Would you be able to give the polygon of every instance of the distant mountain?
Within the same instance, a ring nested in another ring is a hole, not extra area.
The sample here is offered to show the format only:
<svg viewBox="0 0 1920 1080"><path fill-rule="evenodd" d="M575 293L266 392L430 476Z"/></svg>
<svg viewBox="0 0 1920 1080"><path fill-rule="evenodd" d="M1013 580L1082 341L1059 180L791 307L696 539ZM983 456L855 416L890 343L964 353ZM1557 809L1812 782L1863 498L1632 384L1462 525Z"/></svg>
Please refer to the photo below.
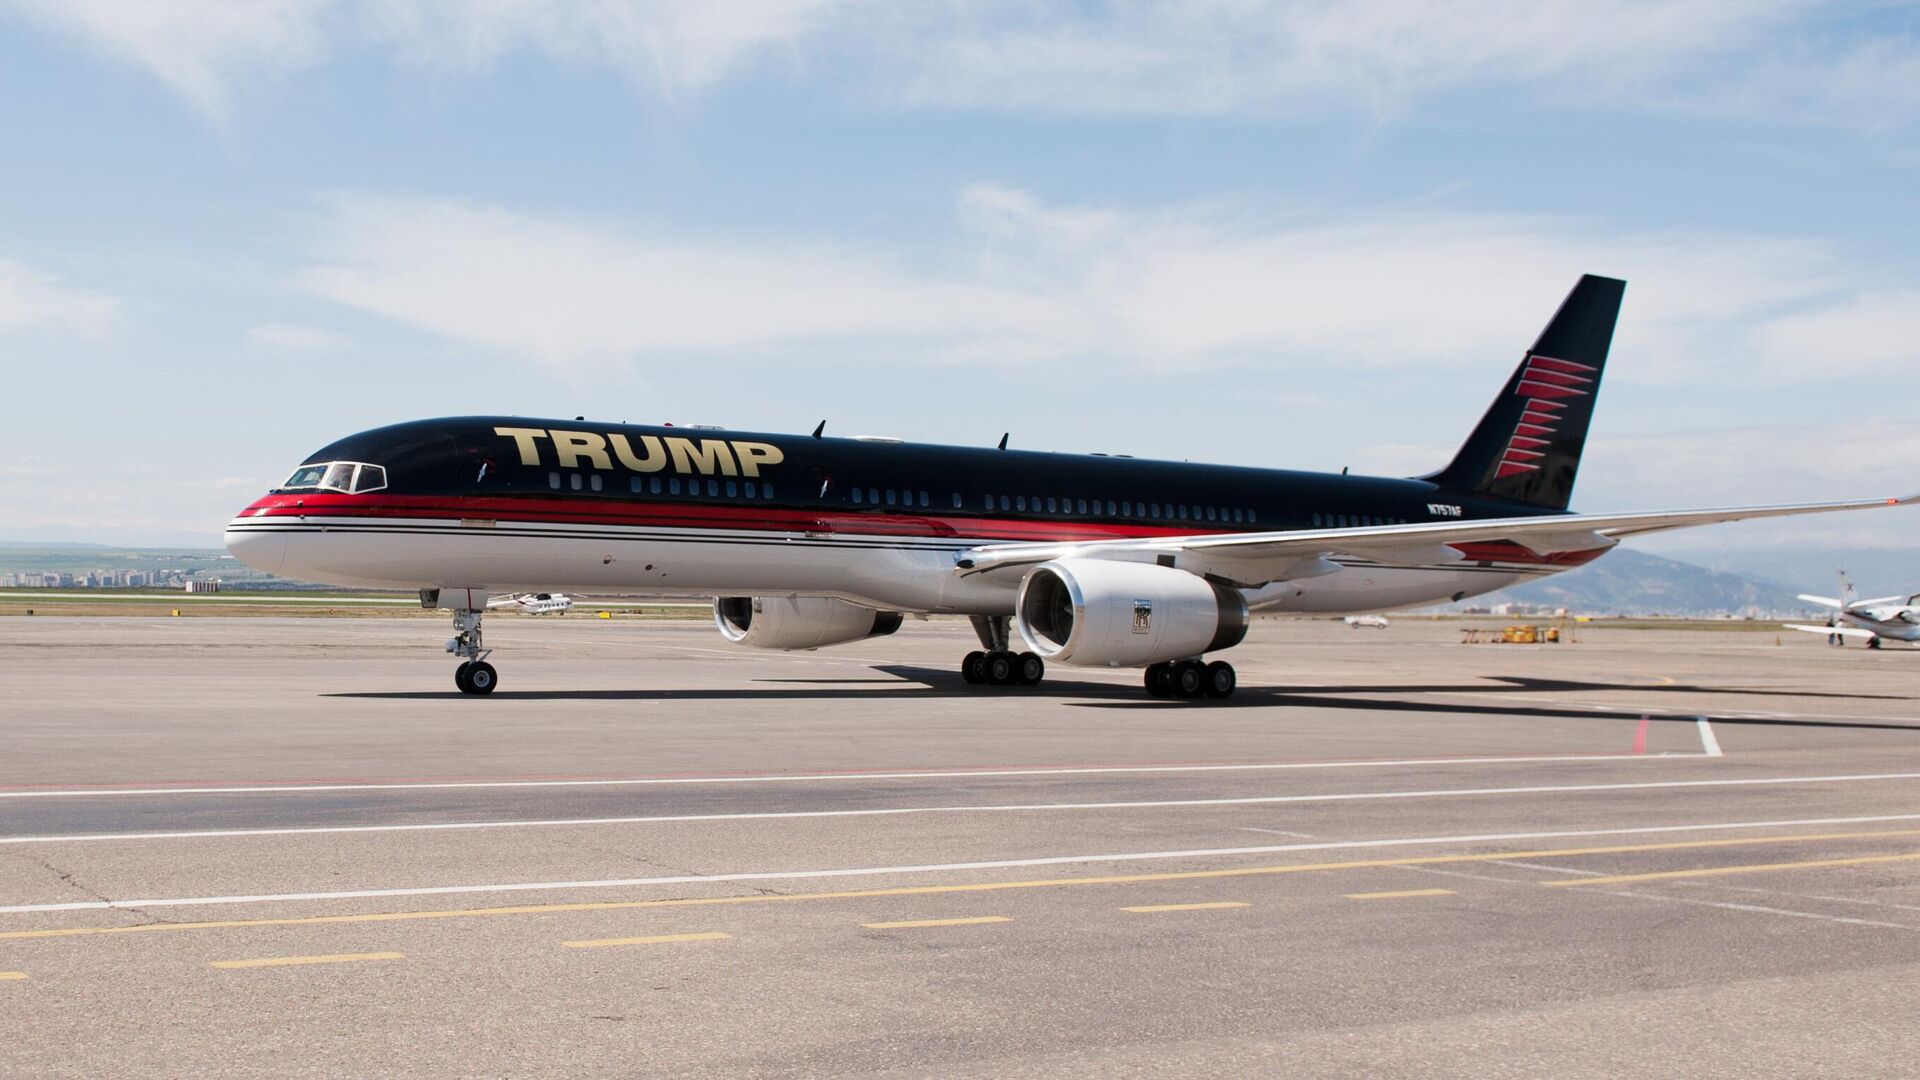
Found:
<svg viewBox="0 0 1920 1080"><path fill-rule="evenodd" d="M1565 608L1574 613L1604 615L1667 615L1700 617L1755 614L1764 617L1799 617L1813 609L1795 597L1793 589L1741 575L1713 571L1703 567L1622 547L1579 569L1484 595L1441 609L1451 611L1508 603L1549 608Z"/></svg>
<svg viewBox="0 0 1920 1080"><path fill-rule="evenodd" d="M1920 593L1920 546L1913 548L1822 548L1730 551L1712 561L1726 571L1788 586L1790 591L1832 596L1837 595L1837 570L1845 567L1862 597Z"/></svg>

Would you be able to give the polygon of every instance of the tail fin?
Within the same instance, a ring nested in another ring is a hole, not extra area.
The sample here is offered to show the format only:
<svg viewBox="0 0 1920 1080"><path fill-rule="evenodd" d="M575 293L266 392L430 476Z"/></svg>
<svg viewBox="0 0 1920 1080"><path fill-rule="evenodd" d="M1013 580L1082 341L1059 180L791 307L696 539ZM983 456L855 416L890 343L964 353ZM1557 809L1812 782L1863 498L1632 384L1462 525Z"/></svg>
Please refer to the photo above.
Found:
<svg viewBox="0 0 1920 1080"><path fill-rule="evenodd" d="M1424 478L1450 491L1488 495L1555 509L1567 508L1626 284L1621 280L1585 274L1575 286L1448 467Z"/></svg>

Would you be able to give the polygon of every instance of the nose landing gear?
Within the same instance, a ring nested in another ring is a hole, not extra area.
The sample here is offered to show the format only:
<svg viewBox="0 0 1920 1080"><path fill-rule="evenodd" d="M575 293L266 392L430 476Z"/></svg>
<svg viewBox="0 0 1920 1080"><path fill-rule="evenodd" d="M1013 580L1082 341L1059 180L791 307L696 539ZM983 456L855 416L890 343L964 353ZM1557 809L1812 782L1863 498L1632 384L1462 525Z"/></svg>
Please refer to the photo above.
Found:
<svg viewBox="0 0 1920 1080"><path fill-rule="evenodd" d="M463 659L455 673L455 685L462 693L480 696L491 694L497 685L497 671L484 659L492 651L484 647L482 633L483 610L454 609L455 636L446 643L446 651Z"/></svg>

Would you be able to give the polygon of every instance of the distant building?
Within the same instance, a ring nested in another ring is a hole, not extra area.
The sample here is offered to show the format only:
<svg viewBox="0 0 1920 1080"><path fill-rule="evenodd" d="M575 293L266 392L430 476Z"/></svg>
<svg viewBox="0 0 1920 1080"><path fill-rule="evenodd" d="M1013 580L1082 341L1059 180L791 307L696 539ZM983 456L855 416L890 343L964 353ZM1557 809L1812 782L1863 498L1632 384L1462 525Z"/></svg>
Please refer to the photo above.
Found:
<svg viewBox="0 0 1920 1080"><path fill-rule="evenodd" d="M187 579L184 584L184 590L188 593L216 593L220 591L221 582L217 579Z"/></svg>

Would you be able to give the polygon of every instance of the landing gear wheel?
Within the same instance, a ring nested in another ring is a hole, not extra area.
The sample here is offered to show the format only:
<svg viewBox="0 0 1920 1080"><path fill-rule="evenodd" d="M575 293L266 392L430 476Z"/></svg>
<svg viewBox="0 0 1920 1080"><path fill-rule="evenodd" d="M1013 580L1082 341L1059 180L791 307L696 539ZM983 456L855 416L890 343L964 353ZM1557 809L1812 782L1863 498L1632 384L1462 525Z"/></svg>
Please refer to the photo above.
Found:
<svg viewBox="0 0 1920 1080"><path fill-rule="evenodd" d="M1146 668L1144 676L1145 687L1150 695L1159 698L1171 697L1173 693L1173 672L1172 665L1165 663L1156 663Z"/></svg>
<svg viewBox="0 0 1920 1080"><path fill-rule="evenodd" d="M1022 652L1015 658L1016 680L1017 685L1033 686L1040 683L1044 676L1045 667L1044 662L1037 654L1030 652Z"/></svg>
<svg viewBox="0 0 1920 1080"><path fill-rule="evenodd" d="M1232 665L1223 661L1216 661L1206 665L1204 670L1206 695L1211 698L1222 699L1232 695L1237 685L1237 675Z"/></svg>
<svg viewBox="0 0 1920 1080"><path fill-rule="evenodd" d="M1206 678L1205 666L1197 661L1182 661L1175 665L1173 673L1173 687L1175 696L1185 699L1197 698L1205 692Z"/></svg>
<svg viewBox="0 0 1920 1080"><path fill-rule="evenodd" d="M465 676L463 689L466 693L484 696L492 693L497 685L497 672L491 664L482 661L463 666Z"/></svg>
<svg viewBox="0 0 1920 1080"><path fill-rule="evenodd" d="M967 653L961 664L961 673L964 679L968 684L979 685L987 682L986 664L987 656L985 652L977 650Z"/></svg>
<svg viewBox="0 0 1920 1080"><path fill-rule="evenodd" d="M456 669L454 679L457 689L463 693L472 693L468 680L472 662L463 662Z"/></svg>
<svg viewBox="0 0 1920 1080"><path fill-rule="evenodd" d="M1014 655L1009 652L996 651L987 654L984 663L987 684L998 686L1004 686L1014 684L1017 673Z"/></svg>
<svg viewBox="0 0 1920 1080"><path fill-rule="evenodd" d="M1882 639L1876 636L1868 639L1867 644L1867 648L1876 650L1882 648Z"/></svg>

